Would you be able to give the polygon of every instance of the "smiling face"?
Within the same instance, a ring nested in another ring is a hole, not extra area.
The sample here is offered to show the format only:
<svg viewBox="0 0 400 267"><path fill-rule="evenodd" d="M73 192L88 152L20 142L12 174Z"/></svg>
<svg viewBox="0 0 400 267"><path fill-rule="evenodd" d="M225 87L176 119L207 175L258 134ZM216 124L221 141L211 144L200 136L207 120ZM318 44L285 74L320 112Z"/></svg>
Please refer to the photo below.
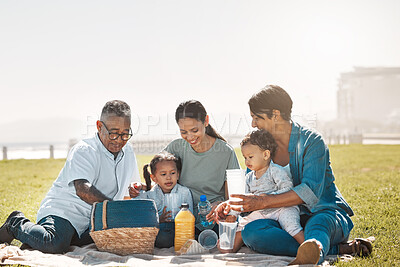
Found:
<svg viewBox="0 0 400 267"><path fill-rule="evenodd" d="M166 193L170 193L171 191L177 183L177 182L179 178L179 173L177 169L176 164L174 161L164 160L165 161L158 162L156 165L156 169L155 173L151 175L152 180L159 185L163 192Z"/></svg>
<svg viewBox="0 0 400 267"><path fill-rule="evenodd" d="M108 135L113 133L122 134L130 134L130 119L126 117L110 116L103 122L97 120L97 126L99 137L102 143L110 153L111 152L115 157L127 142L122 140L120 135L116 140L111 140Z"/></svg>
<svg viewBox="0 0 400 267"><path fill-rule="evenodd" d="M262 150L259 146L255 145L249 143L244 145L241 148L242 154L245 160L245 164L248 168L257 172L269 166L270 158L270 151L268 150Z"/></svg>
<svg viewBox="0 0 400 267"><path fill-rule="evenodd" d="M192 147L192 148L196 150L204 140L206 135L206 127L208 124L208 115L204 123L200 121L192 118L184 118L179 120L178 123L180 130L181 137L189 143Z"/></svg>

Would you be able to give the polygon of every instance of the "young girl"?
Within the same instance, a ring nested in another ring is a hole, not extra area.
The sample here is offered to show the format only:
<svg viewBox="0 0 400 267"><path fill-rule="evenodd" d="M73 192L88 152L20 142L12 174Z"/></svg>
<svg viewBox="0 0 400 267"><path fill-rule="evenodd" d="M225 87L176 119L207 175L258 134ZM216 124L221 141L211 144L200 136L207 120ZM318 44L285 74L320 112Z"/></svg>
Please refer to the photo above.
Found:
<svg viewBox="0 0 400 267"><path fill-rule="evenodd" d="M181 163L180 159L170 153L164 151L154 156L150 163L145 165L143 168L143 173L147 187L147 191L140 191L138 198L141 199L151 199L155 201L158 210L160 226L160 230L156 239L155 246L161 248L168 248L174 246L174 218L182 203L188 203L190 211L193 213L193 201L191 193L187 187L177 184L181 170ZM134 198L136 194L131 194L132 188L129 188L131 198ZM151 180L156 184L152 189L151 187ZM139 188L135 188L138 190L142 189L139 183ZM150 166L151 173L149 173L148 168Z"/></svg>
<svg viewBox="0 0 400 267"><path fill-rule="evenodd" d="M241 150L244 157L246 166L251 170L246 176L246 192L257 195L268 194L279 194L289 191L293 185L292 180L284 169L278 165L274 164L271 160L275 153L277 146L272 136L269 132L262 130L258 130L252 132L243 139L241 143ZM299 208L295 205L290 207L276 208L271 208L252 212L248 215L240 219L235 239L233 252L237 252L243 244L241 232L245 225L253 221L260 219L272 219L278 221L281 227L291 235L300 245L304 240L304 233L300 224Z"/></svg>
<svg viewBox="0 0 400 267"><path fill-rule="evenodd" d="M193 100L182 102L177 108L175 114L175 118L180 130L181 138L172 141L165 149L167 151L181 158L183 166L179 182L180 184L188 187L193 193L194 207L194 214L196 218L196 236L204 229L199 219L197 208L201 195L206 195L208 199L214 207L228 198L226 182L226 169L239 169L239 164L234 149L218 134L210 124L208 115L204 107L199 101ZM214 225L214 230L217 231L218 226Z"/></svg>

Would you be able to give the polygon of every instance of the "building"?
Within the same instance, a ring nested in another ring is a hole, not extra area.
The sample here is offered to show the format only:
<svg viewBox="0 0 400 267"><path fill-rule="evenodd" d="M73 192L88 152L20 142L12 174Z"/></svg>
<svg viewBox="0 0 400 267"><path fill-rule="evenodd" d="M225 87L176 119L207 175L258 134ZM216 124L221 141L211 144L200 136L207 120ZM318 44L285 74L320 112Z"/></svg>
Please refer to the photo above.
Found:
<svg viewBox="0 0 400 267"><path fill-rule="evenodd" d="M337 93L337 101L338 119L341 121L360 125L360 130L365 130L365 126L369 123L386 125L391 124L400 124L400 67L355 67L353 72L341 73L338 85L339 89Z"/></svg>

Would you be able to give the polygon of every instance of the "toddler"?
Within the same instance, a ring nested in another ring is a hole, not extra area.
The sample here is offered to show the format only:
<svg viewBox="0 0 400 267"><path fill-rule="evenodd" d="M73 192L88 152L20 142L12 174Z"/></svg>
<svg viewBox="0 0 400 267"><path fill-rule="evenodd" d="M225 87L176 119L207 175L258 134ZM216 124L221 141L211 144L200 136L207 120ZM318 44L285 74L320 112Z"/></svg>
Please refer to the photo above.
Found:
<svg viewBox="0 0 400 267"><path fill-rule="evenodd" d="M188 188L177 183L181 170L181 160L177 157L170 153L163 151L153 157L150 164L146 164L143 168L143 173L146 183L148 191L143 191L140 184L135 188L141 191L137 198L142 199L151 199L155 201L158 210L160 226L160 230L156 239L155 246L161 248L168 248L174 246L174 239L175 229L173 220L182 203L188 203L190 211L193 213L193 201L191 192ZM151 179L156 185L151 189ZM131 188L130 191L130 196L135 198L135 194L131 194ZM150 166L151 174L147 168Z"/></svg>
<svg viewBox="0 0 400 267"><path fill-rule="evenodd" d="M273 163L271 160L274 156L277 146L276 142L270 133L264 130L258 130L252 132L243 139L241 143L241 149L246 165L251 171L246 176L246 192L257 195L266 194L279 194L289 191L293 186L292 180L286 172L283 167ZM300 244L304 242L304 233L300 223L299 209L296 205L290 207L276 208L254 211L239 220L239 224L235 238L235 242L233 252L237 252L243 244L241 232L245 225L255 220L262 219L272 219L278 221L283 229L289 233Z"/></svg>

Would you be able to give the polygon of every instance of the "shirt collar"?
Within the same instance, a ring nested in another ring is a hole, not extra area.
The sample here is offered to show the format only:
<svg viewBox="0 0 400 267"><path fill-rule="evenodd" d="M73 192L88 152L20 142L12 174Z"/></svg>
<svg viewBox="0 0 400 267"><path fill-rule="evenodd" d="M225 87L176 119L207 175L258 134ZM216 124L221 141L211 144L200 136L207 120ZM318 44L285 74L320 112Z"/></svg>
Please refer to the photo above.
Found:
<svg viewBox="0 0 400 267"><path fill-rule="evenodd" d="M155 189L153 190L157 191L162 194L165 195L161 188L157 183L153 188L152 190ZM178 182L171 191L170 193L177 193L178 189Z"/></svg>
<svg viewBox="0 0 400 267"><path fill-rule="evenodd" d="M298 141L300 130L300 126L295 122L291 121L292 129L291 128L291 133L289 143L288 152L294 152L296 148Z"/></svg>
<svg viewBox="0 0 400 267"><path fill-rule="evenodd" d="M117 160L125 153L121 153L121 151L126 147L124 146L118 154L116 158L114 159L114 154L109 151L108 150L103 144L100 139L98 133L95 134L95 139L102 152L108 157L112 159L112 160Z"/></svg>
<svg viewBox="0 0 400 267"><path fill-rule="evenodd" d="M177 193L179 184L177 182L176 184L173 189L172 189L170 193Z"/></svg>

